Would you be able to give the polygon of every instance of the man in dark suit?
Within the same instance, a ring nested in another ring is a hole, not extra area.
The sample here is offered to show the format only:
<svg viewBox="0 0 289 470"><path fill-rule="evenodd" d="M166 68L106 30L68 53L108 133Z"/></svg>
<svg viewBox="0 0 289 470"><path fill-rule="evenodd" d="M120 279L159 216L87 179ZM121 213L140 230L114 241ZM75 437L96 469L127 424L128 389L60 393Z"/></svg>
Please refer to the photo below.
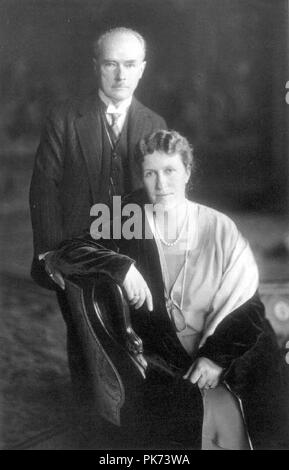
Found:
<svg viewBox="0 0 289 470"><path fill-rule="evenodd" d="M68 328L68 349L71 368L77 370L72 363L79 361L74 331L70 324L69 311L64 294L53 281L59 281L56 273L49 278L45 269L45 264L49 258L49 251L57 248L62 241L81 233L91 225L90 210L95 203L105 203L110 204L113 196L127 193L139 188L141 184L133 163L133 155L136 143L145 135L162 128L166 128L165 120L136 100L133 95L146 66L145 57L145 40L135 31L124 28L117 28L102 34L94 44L94 68L98 83L98 90L83 100L73 100L54 109L48 117L37 152L30 190L30 202L34 244L34 257L32 267L32 277L39 284L48 288L56 289L62 312Z"/></svg>
<svg viewBox="0 0 289 470"><path fill-rule="evenodd" d="M133 154L135 146L139 139L155 130L166 127L164 120L132 97L145 68L145 41L137 32L123 28L117 28L102 35L95 43L94 69L97 77L99 89L84 100L76 100L63 104L52 111L48 117L36 156L30 192L30 202L34 241L34 251L35 255L32 271L33 278L39 283L48 287L47 281L38 258L39 255L55 248L64 240L80 233L90 225L90 210L92 205L100 202L109 203L113 195L121 195L138 188L141 184L133 165ZM116 126L112 126L115 114L118 114ZM115 137L114 128L118 126L119 135Z"/></svg>

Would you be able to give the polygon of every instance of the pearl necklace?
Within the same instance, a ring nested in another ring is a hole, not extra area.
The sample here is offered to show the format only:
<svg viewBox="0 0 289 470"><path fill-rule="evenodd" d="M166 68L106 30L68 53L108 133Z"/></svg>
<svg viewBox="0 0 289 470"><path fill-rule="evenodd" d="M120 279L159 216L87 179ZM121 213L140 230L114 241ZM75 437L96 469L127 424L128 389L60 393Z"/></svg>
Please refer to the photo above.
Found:
<svg viewBox="0 0 289 470"><path fill-rule="evenodd" d="M180 300L178 304L171 296L174 286L180 274L176 274L176 278L173 282L171 287L168 286L170 285L169 278L169 274L166 256L169 256L169 249L166 255L162 246L162 241L158 236L156 240L160 256L162 273L164 282L164 290L166 303L166 307L170 318L175 327L177 332L183 331L186 327L186 323L183 311L185 293L187 278L187 274L189 258L189 246L191 242L191 237L188 229L186 244L186 247L184 253L184 261L183 265L181 269L183 270L180 296ZM184 226L190 226L190 213L187 206L187 215L185 218ZM167 241L164 245L168 245ZM179 241L180 235L179 234L178 239ZM156 223L155 225L155 231L156 229ZM183 226L181 230L183 232ZM177 243L175 241L173 244Z"/></svg>
<svg viewBox="0 0 289 470"><path fill-rule="evenodd" d="M186 202L186 214L184 218L184 221L178 236L177 237L173 242L167 242L161 235L158 228L156 219L154 220L155 226L155 230L160 240L165 246L172 247L176 245L178 243L182 236L184 231L187 224L188 216L188 205Z"/></svg>

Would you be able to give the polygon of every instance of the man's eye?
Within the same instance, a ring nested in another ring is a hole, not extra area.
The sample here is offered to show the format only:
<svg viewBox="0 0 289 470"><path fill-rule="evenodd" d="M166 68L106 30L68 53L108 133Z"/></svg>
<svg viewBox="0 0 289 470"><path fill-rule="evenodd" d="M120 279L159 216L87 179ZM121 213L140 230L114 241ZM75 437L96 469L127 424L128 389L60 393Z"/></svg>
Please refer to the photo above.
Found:
<svg viewBox="0 0 289 470"><path fill-rule="evenodd" d="M107 68L113 68L117 65L113 62L107 62L103 65Z"/></svg>
<svg viewBox="0 0 289 470"><path fill-rule="evenodd" d="M170 168L167 168L165 171L166 174L171 174L174 170Z"/></svg>
<svg viewBox="0 0 289 470"><path fill-rule="evenodd" d="M153 174L153 172L151 171L147 171L144 176L147 177L151 177Z"/></svg>

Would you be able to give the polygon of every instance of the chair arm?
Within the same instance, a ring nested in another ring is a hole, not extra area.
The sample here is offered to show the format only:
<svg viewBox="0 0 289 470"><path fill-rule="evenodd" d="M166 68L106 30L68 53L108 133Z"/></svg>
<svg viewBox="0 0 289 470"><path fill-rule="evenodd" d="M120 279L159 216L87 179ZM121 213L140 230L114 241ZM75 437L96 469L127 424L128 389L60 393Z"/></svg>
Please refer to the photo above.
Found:
<svg viewBox="0 0 289 470"><path fill-rule="evenodd" d="M93 297L95 302L98 303L98 296L99 296L104 283L109 285L111 294L115 297L118 305L118 307L114 313L118 316L116 323L121 335L123 338L126 347L129 352L136 356L143 353L143 343L141 339L135 332L132 327L129 306L124 296L123 291L120 285L106 275L101 275L94 285L93 292Z"/></svg>
<svg viewBox="0 0 289 470"><path fill-rule="evenodd" d="M128 305L124 297L120 286L107 276L101 275L93 279L76 278L64 281L66 286L65 290L71 313L71 320L82 347L93 393L95 409L101 416L115 424L120 425L121 421L120 411L126 408L134 398L135 390L141 388L145 377L146 362L142 354L142 341L135 333L131 325Z"/></svg>

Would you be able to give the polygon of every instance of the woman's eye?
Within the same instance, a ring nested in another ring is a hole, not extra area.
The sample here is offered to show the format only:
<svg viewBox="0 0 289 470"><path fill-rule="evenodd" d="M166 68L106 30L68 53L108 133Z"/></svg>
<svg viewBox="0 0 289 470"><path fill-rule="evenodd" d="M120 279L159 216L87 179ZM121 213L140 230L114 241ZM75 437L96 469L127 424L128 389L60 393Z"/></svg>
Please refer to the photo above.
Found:
<svg viewBox="0 0 289 470"><path fill-rule="evenodd" d="M149 171L145 173L145 177L149 177L152 176L153 172L151 171Z"/></svg>
<svg viewBox="0 0 289 470"><path fill-rule="evenodd" d="M168 167L165 171L166 174L171 174L173 171L173 169L169 168Z"/></svg>

